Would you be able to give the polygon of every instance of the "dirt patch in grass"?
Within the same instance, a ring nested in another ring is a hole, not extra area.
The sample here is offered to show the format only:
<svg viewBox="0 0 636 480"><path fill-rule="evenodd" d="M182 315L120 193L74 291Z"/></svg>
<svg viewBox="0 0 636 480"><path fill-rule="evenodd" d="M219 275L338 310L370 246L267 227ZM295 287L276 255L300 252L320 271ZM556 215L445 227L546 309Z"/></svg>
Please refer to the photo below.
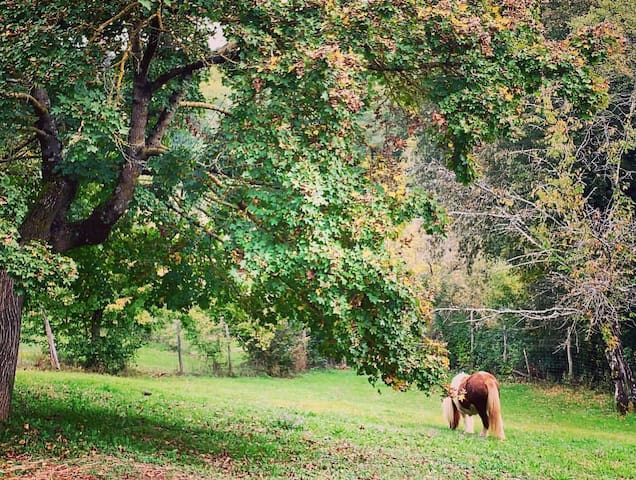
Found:
<svg viewBox="0 0 636 480"><path fill-rule="evenodd" d="M92 455L70 461L34 460L29 457L17 457L0 464L0 478L15 480L150 480L200 480L202 476L191 473L179 471L175 467L150 464L108 456Z"/></svg>

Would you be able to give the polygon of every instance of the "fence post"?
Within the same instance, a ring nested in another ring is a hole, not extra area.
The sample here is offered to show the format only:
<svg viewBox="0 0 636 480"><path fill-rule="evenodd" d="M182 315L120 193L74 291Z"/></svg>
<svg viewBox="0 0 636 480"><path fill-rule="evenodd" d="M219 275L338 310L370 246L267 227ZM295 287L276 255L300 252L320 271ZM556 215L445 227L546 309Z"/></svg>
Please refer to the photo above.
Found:
<svg viewBox="0 0 636 480"><path fill-rule="evenodd" d="M182 352L181 329L181 322L177 318L176 323L177 342L178 362L178 374L182 376L184 372L183 369Z"/></svg>
<svg viewBox="0 0 636 480"><path fill-rule="evenodd" d="M228 374L229 376L233 376L233 369L231 355L231 340L228 323L224 322L226 340L227 344L228 369Z"/></svg>
<svg viewBox="0 0 636 480"><path fill-rule="evenodd" d="M507 361L507 331L505 323L502 328L503 330L503 356L502 356L504 365Z"/></svg>

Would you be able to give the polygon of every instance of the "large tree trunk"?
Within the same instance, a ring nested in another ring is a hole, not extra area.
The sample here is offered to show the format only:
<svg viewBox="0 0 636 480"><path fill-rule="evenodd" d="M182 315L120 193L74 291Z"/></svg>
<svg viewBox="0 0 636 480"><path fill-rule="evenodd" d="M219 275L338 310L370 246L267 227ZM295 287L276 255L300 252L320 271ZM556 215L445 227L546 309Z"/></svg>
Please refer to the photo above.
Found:
<svg viewBox="0 0 636 480"><path fill-rule="evenodd" d="M615 389L614 395L617 409L622 415L626 414L630 411L636 411L636 382L632 371L628 363L625 358L622 343L620 339L620 330L619 326L615 321L608 324L610 334L606 336L605 340L606 346L605 354L609 364L612 379Z"/></svg>
<svg viewBox="0 0 636 480"><path fill-rule="evenodd" d="M14 381L17 364L21 322L21 312L23 300L21 296L17 295L14 289L14 283L6 271L0 269L0 421L5 421L9 418Z"/></svg>

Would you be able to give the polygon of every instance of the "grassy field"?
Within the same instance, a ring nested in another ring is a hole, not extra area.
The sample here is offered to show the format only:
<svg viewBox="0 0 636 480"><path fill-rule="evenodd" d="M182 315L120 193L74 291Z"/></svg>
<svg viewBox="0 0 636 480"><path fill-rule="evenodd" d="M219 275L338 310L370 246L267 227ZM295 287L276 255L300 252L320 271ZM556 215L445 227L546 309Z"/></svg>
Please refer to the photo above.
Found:
<svg viewBox="0 0 636 480"><path fill-rule="evenodd" d="M452 432L445 427L440 413L439 396L426 397L418 392L399 393L382 388L381 393L348 371L315 372L293 379L176 377L113 377L71 372L45 372L28 370L18 372L13 419L0 430L0 478L45 479L218 479L248 478L287 479L619 479L636 478L636 415L621 418L614 414L610 398L590 392L516 384L503 386L502 395L507 440L503 442Z"/></svg>

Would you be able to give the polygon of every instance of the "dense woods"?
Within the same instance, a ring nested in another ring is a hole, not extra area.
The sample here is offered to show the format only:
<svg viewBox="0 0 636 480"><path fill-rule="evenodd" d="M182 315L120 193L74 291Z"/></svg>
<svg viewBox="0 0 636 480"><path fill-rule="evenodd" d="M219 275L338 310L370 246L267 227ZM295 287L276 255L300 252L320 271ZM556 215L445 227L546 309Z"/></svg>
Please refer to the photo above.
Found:
<svg viewBox="0 0 636 480"><path fill-rule="evenodd" d="M636 167L634 48L636 20L628 2L591 2L461 1L183 1L43 2L5 0L0 7L0 177L0 420L8 419L21 331L32 331L47 311L64 355L87 368L113 372L121 370L152 332L177 319L200 349L214 355L209 332L222 327L271 373L289 371L296 360L288 355L300 346L317 358L346 362L360 373L400 390L414 385L428 392L443 382L448 368L490 368L498 373L588 380L613 387L619 411L636 410L634 302ZM556 352L566 358L565 367L547 369Z"/></svg>
<svg viewBox="0 0 636 480"><path fill-rule="evenodd" d="M587 4L590 13L580 16L547 6L544 13L549 34L555 37L563 36L563 19L570 25L598 25L601 20L625 38L625 48L595 70L609 85L609 102L587 121L572 112L568 104L540 97L533 101L518 140L501 142L480 152L484 175L469 190L456 188L452 182L439 182L440 175L424 177L427 186L446 198L456 219L455 230L468 279L480 275L489 283L494 283L495 293L478 294L468 288L471 302L458 301L458 291L443 292L443 302L465 309L441 308L446 318L443 329L452 336L456 359L464 353L464 366L478 358L521 374L575 380L587 380L597 385L612 385L620 412L634 410L634 238L635 165L634 160L634 16L623 5L594 2ZM484 326L489 333L477 333L488 346L498 345L490 355L475 348L475 332ZM491 263L491 269L472 271L472 260L481 255L484 261L505 260L505 264ZM422 173L437 171L434 163L424 168ZM470 321L460 326L469 311Z"/></svg>

